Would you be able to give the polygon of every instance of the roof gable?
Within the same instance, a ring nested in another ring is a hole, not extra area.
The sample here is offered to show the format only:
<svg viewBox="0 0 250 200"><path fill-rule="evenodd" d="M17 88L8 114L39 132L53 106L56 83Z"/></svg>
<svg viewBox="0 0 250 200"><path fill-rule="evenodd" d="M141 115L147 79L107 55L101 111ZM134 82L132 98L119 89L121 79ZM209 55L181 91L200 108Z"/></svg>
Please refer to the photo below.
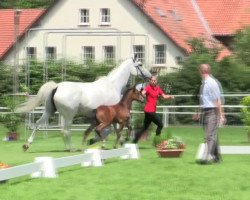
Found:
<svg viewBox="0 0 250 200"><path fill-rule="evenodd" d="M0 25L1 23L0 30L0 58L3 58L4 56L10 49L13 46L15 39L14 16L14 14L15 10L11 9L1 9L0 12ZM31 27L34 22L36 22L39 17L43 14L45 10L43 9L23 9L25 10L21 10L20 19L19 33L19 37L24 35L25 32Z"/></svg>

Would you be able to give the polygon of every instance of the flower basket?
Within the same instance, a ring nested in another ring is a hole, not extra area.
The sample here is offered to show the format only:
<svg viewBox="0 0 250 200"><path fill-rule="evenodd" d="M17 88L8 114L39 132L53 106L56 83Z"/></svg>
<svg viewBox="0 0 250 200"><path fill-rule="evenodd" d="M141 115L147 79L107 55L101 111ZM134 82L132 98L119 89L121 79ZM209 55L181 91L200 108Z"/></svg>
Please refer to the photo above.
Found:
<svg viewBox="0 0 250 200"><path fill-rule="evenodd" d="M157 152L160 157L180 157L184 151L184 149L157 149Z"/></svg>
<svg viewBox="0 0 250 200"><path fill-rule="evenodd" d="M174 138L172 138L168 140L164 140L161 142L156 146L156 150L159 156L162 157L180 157L184 151L185 149L185 144L179 139L172 137Z"/></svg>

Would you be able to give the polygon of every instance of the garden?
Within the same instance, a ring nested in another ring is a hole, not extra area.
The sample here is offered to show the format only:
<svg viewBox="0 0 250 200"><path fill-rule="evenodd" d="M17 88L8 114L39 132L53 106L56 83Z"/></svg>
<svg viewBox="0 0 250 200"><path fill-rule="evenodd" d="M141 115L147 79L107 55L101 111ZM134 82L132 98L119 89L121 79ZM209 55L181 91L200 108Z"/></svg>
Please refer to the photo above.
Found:
<svg viewBox="0 0 250 200"><path fill-rule="evenodd" d="M203 135L202 128L198 126L172 126L164 131L165 134L170 130L173 135L182 139L185 143L185 150L181 156L177 158L163 158L158 155L153 143L155 134L151 133L146 141L142 141L138 144L140 155L140 159L136 160L122 160L118 158L114 158L106 161L104 166L100 167L92 167L84 168L77 165L60 169L58 173L58 178L52 179L31 179L29 175L12 179L0 185L1 191L1 199L5 200L10 199L68 199L119 199L123 200L138 199L188 199L192 200L199 199L210 200L225 199L236 200L240 199L245 200L249 199L249 173L250 155L222 155L223 160L220 164L200 165L195 162L195 158L199 144L203 141ZM21 125L20 130L20 139L13 141L1 141L0 145L1 159L0 160L11 167L35 161L35 157L41 156L62 157L81 153L80 151L72 153L64 151L64 144L61 136L59 132L55 131L48 132L48 138L44 137L44 133L40 131L30 149L26 152L21 151L25 135L24 129ZM244 146L249 145L246 135L247 131L244 127L233 127L232 126L218 129L220 145L240 145ZM74 132L72 136L73 142L76 148L80 148L82 132ZM111 149L115 137L112 135L108 138L107 147ZM7 130L1 127L0 137L3 138Z"/></svg>

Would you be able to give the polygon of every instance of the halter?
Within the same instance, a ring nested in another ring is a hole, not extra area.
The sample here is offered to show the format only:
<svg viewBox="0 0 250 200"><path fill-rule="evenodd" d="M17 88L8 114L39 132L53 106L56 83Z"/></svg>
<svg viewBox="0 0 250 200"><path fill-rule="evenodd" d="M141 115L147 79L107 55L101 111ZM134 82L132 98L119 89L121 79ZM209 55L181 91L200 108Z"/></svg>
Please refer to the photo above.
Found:
<svg viewBox="0 0 250 200"><path fill-rule="evenodd" d="M139 75L138 74L138 70L142 76L143 80L143 81L148 80L150 80L150 78L146 77L140 68L142 65L143 64L137 64L139 65L135 66L137 73L137 78ZM133 61L135 62L134 58Z"/></svg>
<svg viewBox="0 0 250 200"><path fill-rule="evenodd" d="M140 93L143 89L143 86L145 82L145 80L149 80L151 79L145 76L140 68L141 65L142 67L142 64L137 64L139 65L135 66L137 73L137 77L141 78L142 80L142 85L140 91ZM138 74L138 72L140 72L142 76L142 79Z"/></svg>

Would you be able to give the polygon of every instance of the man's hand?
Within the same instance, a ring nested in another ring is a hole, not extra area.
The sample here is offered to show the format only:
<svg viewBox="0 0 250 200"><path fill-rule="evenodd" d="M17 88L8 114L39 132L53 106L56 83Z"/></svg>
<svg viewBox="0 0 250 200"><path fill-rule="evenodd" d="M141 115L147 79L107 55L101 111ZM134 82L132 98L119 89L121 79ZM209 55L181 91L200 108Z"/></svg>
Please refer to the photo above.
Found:
<svg viewBox="0 0 250 200"><path fill-rule="evenodd" d="M197 121L199 121L201 116L201 113L195 113L194 115L193 113L192 120Z"/></svg>
<svg viewBox="0 0 250 200"><path fill-rule="evenodd" d="M224 115L221 115L219 119L218 126L221 127L224 125L225 125L226 121L226 119Z"/></svg>

